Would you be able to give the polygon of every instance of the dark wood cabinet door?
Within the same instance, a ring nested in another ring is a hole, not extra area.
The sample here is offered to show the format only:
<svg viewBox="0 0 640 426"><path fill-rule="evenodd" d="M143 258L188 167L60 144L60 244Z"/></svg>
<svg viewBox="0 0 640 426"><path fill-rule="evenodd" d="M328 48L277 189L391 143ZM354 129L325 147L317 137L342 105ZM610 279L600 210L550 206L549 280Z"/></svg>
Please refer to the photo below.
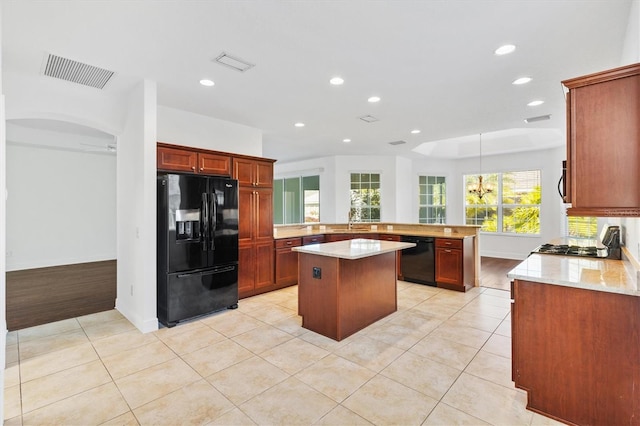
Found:
<svg viewBox="0 0 640 426"><path fill-rule="evenodd" d="M463 285L462 266L462 250L456 249L436 248L435 252L436 260L436 282L458 285Z"/></svg>
<svg viewBox="0 0 640 426"><path fill-rule="evenodd" d="M237 158L233 158L233 175L232 173L233 178L238 180L240 186L254 186L254 162L250 160L246 159Z"/></svg>
<svg viewBox="0 0 640 426"><path fill-rule="evenodd" d="M193 151L162 147L157 147L157 170L189 172L196 172L196 168L198 159L198 154Z"/></svg>
<svg viewBox="0 0 640 426"><path fill-rule="evenodd" d="M274 258L273 241L255 244L256 258L255 283L255 288L267 287L272 286L274 282Z"/></svg>
<svg viewBox="0 0 640 426"><path fill-rule="evenodd" d="M242 298L254 290L255 286L255 249L252 244L246 245L240 244L238 251L239 255L238 264L238 285L239 297Z"/></svg>
<svg viewBox="0 0 640 426"><path fill-rule="evenodd" d="M273 191L270 189L259 188L254 190L255 220L254 226L255 228L255 236L256 240L264 240L273 241Z"/></svg>
<svg viewBox="0 0 640 426"><path fill-rule="evenodd" d="M239 187L239 201L238 205L239 225L238 231L239 233L239 243L251 243L254 239L255 232L253 224L254 222L254 194L255 190L251 188Z"/></svg>
<svg viewBox="0 0 640 426"><path fill-rule="evenodd" d="M256 186L263 187L273 187L273 162L263 162L255 161L255 180Z"/></svg>
<svg viewBox="0 0 640 426"><path fill-rule="evenodd" d="M569 215L582 216L640 216L640 119L640 64L635 64L561 82L569 89L567 116L568 139L567 144L567 163L569 194L564 200L573 203L567 211Z"/></svg>
<svg viewBox="0 0 640 426"><path fill-rule="evenodd" d="M283 249L275 249L275 282L279 285L291 285L296 283L298 278L298 253L288 248Z"/></svg>
<svg viewBox="0 0 640 426"><path fill-rule="evenodd" d="M229 156L204 153L200 153L198 156L198 172L202 174L206 174L226 176L231 176L231 157Z"/></svg>

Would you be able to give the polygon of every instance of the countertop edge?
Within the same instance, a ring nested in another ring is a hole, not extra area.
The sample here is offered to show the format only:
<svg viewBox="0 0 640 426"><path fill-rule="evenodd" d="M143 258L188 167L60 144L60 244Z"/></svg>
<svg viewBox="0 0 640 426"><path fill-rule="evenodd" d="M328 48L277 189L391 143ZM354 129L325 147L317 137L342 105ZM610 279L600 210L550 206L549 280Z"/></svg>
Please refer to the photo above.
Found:
<svg viewBox="0 0 640 426"><path fill-rule="evenodd" d="M411 243L396 242L364 239L361 241L368 242L378 241L387 247L360 252L356 252L355 254L331 251L322 251L328 246L337 248L350 246L352 242L357 241L358 240L351 240L334 242L293 247L292 250L300 253L351 260L355 260L393 252L407 248L413 247L417 244Z"/></svg>
<svg viewBox="0 0 640 426"><path fill-rule="evenodd" d="M508 278L561 286L594 291L599 291L631 296L640 297L640 282L631 272L627 261L606 259L579 258L571 256L532 254L506 274ZM582 270L591 272L592 268L580 266L580 260L593 262L600 265L604 268L613 268L618 269L618 276L624 280L619 283L613 281L609 286L605 283L590 282L582 278ZM566 263L575 262L574 269L580 269L579 281L572 280L562 275L570 275L567 271L571 267L565 266L560 266L562 262ZM540 258L540 269L532 268L533 273L528 274L522 271L529 268L524 267L528 262ZM550 271L545 273L545 266Z"/></svg>

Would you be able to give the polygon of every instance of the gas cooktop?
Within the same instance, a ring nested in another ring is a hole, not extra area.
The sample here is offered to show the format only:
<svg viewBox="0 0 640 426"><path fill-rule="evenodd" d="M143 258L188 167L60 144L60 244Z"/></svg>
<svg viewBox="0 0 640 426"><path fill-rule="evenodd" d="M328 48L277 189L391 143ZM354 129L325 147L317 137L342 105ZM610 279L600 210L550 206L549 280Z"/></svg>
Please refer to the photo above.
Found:
<svg viewBox="0 0 640 426"><path fill-rule="evenodd" d="M549 254L564 255L584 257L605 258L608 256L608 251L606 247L599 248L594 246L588 246L566 245L561 244L557 245L553 244L543 244L534 250L534 253Z"/></svg>

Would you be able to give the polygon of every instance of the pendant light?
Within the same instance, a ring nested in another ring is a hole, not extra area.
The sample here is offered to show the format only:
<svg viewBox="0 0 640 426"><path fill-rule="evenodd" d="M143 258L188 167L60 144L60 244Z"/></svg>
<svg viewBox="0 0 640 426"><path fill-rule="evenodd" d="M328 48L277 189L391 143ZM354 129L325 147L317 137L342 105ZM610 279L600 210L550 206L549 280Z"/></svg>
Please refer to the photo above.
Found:
<svg viewBox="0 0 640 426"><path fill-rule="evenodd" d="M482 166L482 135L480 132L479 137L479 151L480 169L480 173L478 179L478 183L476 186L472 186L468 188L468 193L477 195L479 199L482 199L485 194L493 192L493 188L488 185L483 185Z"/></svg>

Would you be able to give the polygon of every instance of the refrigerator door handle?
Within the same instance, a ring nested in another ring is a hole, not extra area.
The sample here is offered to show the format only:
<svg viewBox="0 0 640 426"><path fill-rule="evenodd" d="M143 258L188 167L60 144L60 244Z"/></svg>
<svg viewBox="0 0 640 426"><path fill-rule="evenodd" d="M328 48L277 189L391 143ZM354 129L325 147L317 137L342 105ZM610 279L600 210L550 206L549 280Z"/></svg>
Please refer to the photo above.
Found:
<svg viewBox="0 0 640 426"><path fill-rule="evenodd" d="M178 274L178 278L182 278L194 276L209 275L230 272L236 269L236 266L228 266L224 267L218 268L212 270L206 271L202 271L190 273Z"/></svg>
<svg viewBox="0 0 640 426"><path fill-rule="evenodd" d="M210 243L210 250L215 250L215 232L217 228L217 203L218 199L214 191L210 195L210 201L211 209L210 207L211 215L211 224L209 233Z"/></svg>
<svg viewBox="0 0 640 426"><path fill-rule="evenodd" d="M202 199L201 212L202 210L201 219L201 234L202 250L206 252L208 248L209 228L209 206L207 200L207 194L202 192Z"/></svg>

